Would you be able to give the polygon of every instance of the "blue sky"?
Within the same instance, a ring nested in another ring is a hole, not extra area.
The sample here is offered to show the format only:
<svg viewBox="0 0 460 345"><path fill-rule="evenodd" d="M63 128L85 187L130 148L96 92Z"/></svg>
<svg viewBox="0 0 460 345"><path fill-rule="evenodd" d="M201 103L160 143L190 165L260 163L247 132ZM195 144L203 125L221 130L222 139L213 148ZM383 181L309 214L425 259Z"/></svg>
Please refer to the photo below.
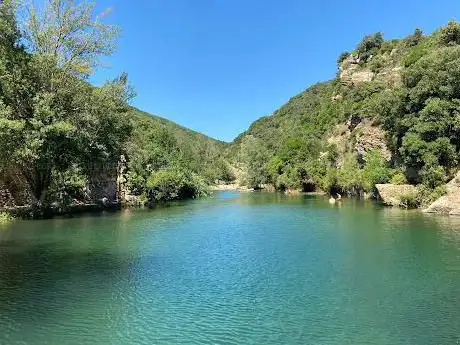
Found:
<svg viewBox="0 0 460 345"><path fill-rule="evenodd" d="M91 81L97 84L123 71L127 72L137 92L132 104L145 111L167 118L185 126L222 140L231 141L257 118L270 114L290 98L314 83L332 78L336 72L336 58L342 51L351 50L365 34L381 30L387 39L406 36L418 27L428 32L460 16L460 0L407 0L366 1L237 0L98 0L98 9L113 8L110 21L121 26L122 30L118 51L104 61L110 66L98 72Z"/></svg>

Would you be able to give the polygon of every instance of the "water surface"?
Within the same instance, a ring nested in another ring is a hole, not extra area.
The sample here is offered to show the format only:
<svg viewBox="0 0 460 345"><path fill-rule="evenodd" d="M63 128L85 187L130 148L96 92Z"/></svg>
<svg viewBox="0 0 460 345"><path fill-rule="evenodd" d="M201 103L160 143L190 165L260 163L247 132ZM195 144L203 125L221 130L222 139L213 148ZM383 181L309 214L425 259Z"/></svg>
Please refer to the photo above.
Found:
<svg viewBox="0 0 460 345"><path fill-rule="evenodd" d="M240 194L226 191L211 198L173 204L152 210L124 211L119 213L40 221L20 221L0 231L0 344L342 344L452 344L460 342L460 219L424 216L419 213L377 207L371 203L348 200L331 207L323 197L292 196L264 193Z"/></svg>

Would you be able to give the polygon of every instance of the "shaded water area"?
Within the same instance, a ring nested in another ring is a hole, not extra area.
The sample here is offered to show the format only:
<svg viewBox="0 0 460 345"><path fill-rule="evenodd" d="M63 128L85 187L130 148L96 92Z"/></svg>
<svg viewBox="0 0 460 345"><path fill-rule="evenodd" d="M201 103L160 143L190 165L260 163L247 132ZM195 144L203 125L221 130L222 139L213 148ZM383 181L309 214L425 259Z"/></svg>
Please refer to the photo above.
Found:
<svg viewBox="0 0 460 345"><path fill-rule="evenodd" d="M392 344L460 344L460 219L426 216L419 213L378 207L369 202L346 200L340 205L329 205L325 197L287 196L278 194L225 192L206 199L176 203L150 210L128 210L117 213L40 221L20 221L0 230L0 344Z"/></svg>

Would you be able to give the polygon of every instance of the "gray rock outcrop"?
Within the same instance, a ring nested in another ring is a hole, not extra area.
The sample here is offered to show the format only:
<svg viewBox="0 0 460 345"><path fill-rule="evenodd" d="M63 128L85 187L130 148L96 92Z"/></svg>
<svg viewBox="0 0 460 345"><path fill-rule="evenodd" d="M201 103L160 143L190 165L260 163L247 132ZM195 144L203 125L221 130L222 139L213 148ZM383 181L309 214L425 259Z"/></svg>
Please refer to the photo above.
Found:
<svg viewBox="0 0 460 345"><path fill-rule="evenodd" d="M415 186L406 184L402 185L388 184L376 184L376 188L378 192L379 199L381 200L384 205L391 206L401 206L401 198L405 195L416 192Z"/></svg>
<svg viewBox="0 0 460 345"><path fill-rule="evenodd" d="M460 172L458 172L456 176L446 185L447 193L439 198L426 208L422 212L429 213L433 213L449 215L460 215Z"/></svg>

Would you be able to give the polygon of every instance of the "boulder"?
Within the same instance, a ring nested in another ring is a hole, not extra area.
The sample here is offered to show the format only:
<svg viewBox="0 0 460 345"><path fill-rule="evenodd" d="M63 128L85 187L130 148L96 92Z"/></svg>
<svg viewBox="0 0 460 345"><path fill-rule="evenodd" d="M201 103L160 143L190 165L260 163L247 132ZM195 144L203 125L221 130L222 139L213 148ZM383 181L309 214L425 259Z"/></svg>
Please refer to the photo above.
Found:
<svg viewBox="0 0 460 345"><path fill-rule="evenodd" d="M439 198L426 208L422 212L429 213L433 213L449 215L460 215L460 172L456 173L458 174L446 185L447 194Z"/></svg>
<svg viewBox="0 0 460 345"><path fill-rule="evenodd" d="M378 192L378 196L384 205L391 206L399 206L401 203L401 197L408 194L417 192L415 186L407 184L402 185L388 184L376 184L376 188Z"/></svg>

